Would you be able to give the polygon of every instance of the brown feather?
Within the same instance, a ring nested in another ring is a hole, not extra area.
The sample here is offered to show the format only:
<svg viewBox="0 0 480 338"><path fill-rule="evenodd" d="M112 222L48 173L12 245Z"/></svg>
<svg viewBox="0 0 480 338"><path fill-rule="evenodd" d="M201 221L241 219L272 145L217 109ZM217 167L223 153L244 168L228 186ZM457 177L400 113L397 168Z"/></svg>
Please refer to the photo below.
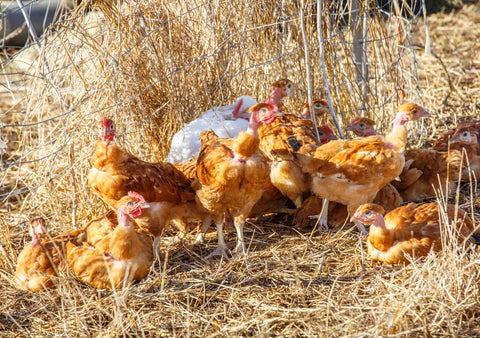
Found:
<svg viewBox="0 0 480 338"><path fill-rule="evenodd" d="M429 203L418 206L414 203L400 207L386 214L384 218L385 227L377 226L372 223L367 241L367 245L369 253L374 260L378 260L388 264L403 263L409 263L407 255L414 257L419 257L427 255L430 250L439 251L442 247L442 243L439 208L437 203ZM449 224L455 220L453 227L454 230L452 239L462 242L470 236L474 229L473 222L464 211L460 209L456 209L454 205L447 205L447 215ZM368 210L378 214L383 214L383 208L374 204L363 204L358 210L355 215L364 215Z"/></svg>
<svg viewBox="0 0 480 338"><path fill-rule="evenodd" d="M409 168L404 169L400 176L400 182L394 182L404 200L413 201L420 201L427 198L436 196L435 191L446 190L448 195L453 193L454 186L453 182L458 181L459 175L461 168L461 154L457 151L452 151L449 153L439 152L432 149L413 149L405 151L405 160L410 162Z"/></svg>
<svg viewBox="0 0 480 338"><path fill-rule="evenodd" d="M314 147L305 145L295 154L303 170L312 174L312 190L317 196L347 205L350 215L354 212L359 205L373 200L379 190L397 177L402 171L405 161L401 150L406 142L406 130L403 126L399 126L390 133L387 142L383 137L373 136L348 140L334 140L320 147Z"/></svg>
<svg viewBox="0 0 480 338"><path fill-rule="evenodd" d="M144 234L137 230L132 226L127 227L117 226L112 232L106 235L98 242L96 248L87 242L76 244L69 242L67 245L67 256L69 265L73 273L81 280L89 284L95 288L110 289L120 287L125 283L132 281L139 281L148 275L153 259L153 243L149 236Z"/></svg>
<svg viewBox="0 0 480 338"><path fill-rule="evenodd" d="M63 270L66 266L66 245L68 241L77 242L85 238L82 230L76 230L63 233L55 237L42 240L39 244L35 245L28 243L20 253L17 259L17 264L15 274L15 281L18 288L25 291L36 292L52 287L54 284L52 280L52 276L57 276L59 270Z"/></svg>
<svg viewBox="0 0 480 338"><path fill-rule="evenodd" d="M147 230L156 236L161 235L166 226L172 223L182 230L186 228L186 222L193 220L203 220L206 214L205 209L197 202L195 193L196 181L188 178L172 164L163 162L157 163L152 163L141 160L123 150L113 143L108 144L101 140L97 145L94 157L94 165L88 175L88 182L91 188L108 204L115 209L119 207L120 199L130 191L134 191L141 194L147 202L152 203L152 208L145 212L137 221L138 225ZM206 140L217 137L206 132L202 137ZM188 165L193 175L193 160Z"/></svg>
<svg viewBox="0 0 480 338"><path fill-rule="evenodd" d="M168 201L172 203L182 203L193 200L195 196L194 192L190 189L190 181L170 163L151 163L143 161L130 154L127 153L114 144L106 146L104 142L98 142L94 157L94 166L88 175L88 182L92 189L104 199L107 203L116 209L118 206L118 201L130 191L135 191L143 195L148 202Z"/></svg>

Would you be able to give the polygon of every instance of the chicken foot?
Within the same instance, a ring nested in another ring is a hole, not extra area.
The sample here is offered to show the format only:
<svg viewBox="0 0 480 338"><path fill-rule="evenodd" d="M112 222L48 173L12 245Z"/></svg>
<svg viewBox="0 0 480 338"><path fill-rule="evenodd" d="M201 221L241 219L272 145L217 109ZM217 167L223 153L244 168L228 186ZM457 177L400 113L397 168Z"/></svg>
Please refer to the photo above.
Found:
<svg viewBox="0 0 480 338"><path fill-rule="evenodd" d="M217 236L218 238L217 247L214 251L205 257L205 261L211 258L216 256L220 256L226 259L227 260L229 260L229 257L227 253L229 250L224 240L223 233L223 219L216 220Z"/></svg>
<svg viewBox="0 0 480 338"><path fill-rule="evenodd" d="M212 219L211 217L207 217L203 220L202 225L202 226L195 239L194 244L204 244L204 241L205 235L212 221Z"/></svg>

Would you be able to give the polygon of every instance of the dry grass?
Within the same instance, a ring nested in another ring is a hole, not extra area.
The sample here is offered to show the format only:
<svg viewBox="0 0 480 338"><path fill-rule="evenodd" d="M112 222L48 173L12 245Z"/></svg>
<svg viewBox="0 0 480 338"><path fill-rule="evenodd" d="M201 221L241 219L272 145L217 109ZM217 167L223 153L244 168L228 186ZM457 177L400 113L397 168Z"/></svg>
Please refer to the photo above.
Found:
<svg viewBox="0 0 480 338"><path fill-rule="evenodd" d="M480 335L480 255L451 245L440 254L430 256L405 268L383 266L368 260L363 239L347 229L329 232L297 231L281 218L247 224L246 238L250 239L250 255L226 262L201 260L216 244L215 233L209 235L206 246L181 245L165 249L161 264L156 264L147 280L117 292L96 291L67 275L58 279L58 289L31 295L15 290L11 282L16 256L26 240L24 221L35 214L45 216L54 232L84 225L88 220L107 209L85 184L86 175L97 136L97 122L103 114L116 119L120 145L147 161L165 158L172 134L185 123L212 106L229 103L242 94L266 98L271 81L286 76L305 86L305 71L298 8L291 4L283 6L216 1L205 2L180 1L163 4L148 0L118 2L96 1L96 12L85 15L81 8L46 37L40 57L27 58L31 50L22 51L12 64L4 65L2 81L15 90L1 106L3 123L10 125L0 134L8 139L9 150L2 156L0 223L0 284L3 290L0 300L0 329L4 335L69 335L76 336L157 335L230 336L261 335L330 336L367 335ZM365 95L365 115L374 117L384 131L394 106L400 101L403 76L406 99L422 102L437 118L412 128L412 145L429 144L438 132L468 116L478 116L480 92L480 65L476 51L480 50L479 7L471 6L450 14L436 14L428 18L432 32L433 48L445 66L436 58L416 48L417 68L410 48L405 50L403 67L398 63L397 20L384 21L378 16L368 17L370 42L367 55L371 64L371 90ZM326 42L326 60L333 101L343 124L359 112L363 95L353 65L349 32L338 33L332 20L323 26L324 36L334 36ZM324 96L318 49L314 44L311 52L314 93ZM459 203L473 213L478 191L465 183L460 191ZM409 30L413 28L412 42L423 43L423 25L409 26L409 21L400 21L405 45L410 45ZM314 21L315 8L308 8L307 31L311 44L318 42ZM287 102L292 111L307 96L298 95ZM230 244L236 239L233 233L226 238ZM285 23L277 24L277 19L285 17ZM11 74L20 69L21 75Z"/></svg>

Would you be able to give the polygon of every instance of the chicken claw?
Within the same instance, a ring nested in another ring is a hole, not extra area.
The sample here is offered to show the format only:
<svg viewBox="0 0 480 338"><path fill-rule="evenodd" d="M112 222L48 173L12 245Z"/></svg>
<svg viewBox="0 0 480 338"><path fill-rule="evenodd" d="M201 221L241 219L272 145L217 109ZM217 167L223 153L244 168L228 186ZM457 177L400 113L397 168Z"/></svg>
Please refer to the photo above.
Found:
<svg viewBox="0 0 480 338"><path fill-rule="evenodd" d="M219 256L223 258L228 261L230 258L227 253L227 251L229 251L228 247L222 247L218 246L215 250L205 257L204 259L207 260L211 259L212 257Z"/></svg>

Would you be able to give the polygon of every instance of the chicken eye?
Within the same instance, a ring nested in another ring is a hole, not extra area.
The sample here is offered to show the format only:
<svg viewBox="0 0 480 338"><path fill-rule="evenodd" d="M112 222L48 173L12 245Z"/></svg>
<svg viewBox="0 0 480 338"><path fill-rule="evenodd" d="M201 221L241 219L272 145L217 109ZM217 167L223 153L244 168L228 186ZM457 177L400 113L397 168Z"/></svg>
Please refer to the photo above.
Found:
<svg viewBox="0 0 480 338"><path fill-rule="evenodd" d="M417 112L417 110L412 110L412 114L416 114Z"/></svg>
<svg viewBox="0 0 480 338"><path fill-rule="evenodd" d="M358 125L362 128L365 126L364 123L361 123Z"/></svg>
<svg viewBox="0 0 480 338"><path fill-rule="evenodd" d="M289 83L287 86L287 88L291 88L292 84Z"/></svg>
<svg viewBox="0 0 480 338"><path fill-rule="evenodd" d="M315 108L320 108L320 104L315 104Z"/></svg>
<svg viewBox="0 0 480 338"><path fill-rule="evenodd" d="M126 204L129 206L133 206L134 204L134 202L132 201L130 201Z"/></svg>
<svg viewBox="0 0 480 338"><path fill-rule="evenodd" d="M365 213L366 216L370 216L374 213L370 210L367 210Z"/></svg>

